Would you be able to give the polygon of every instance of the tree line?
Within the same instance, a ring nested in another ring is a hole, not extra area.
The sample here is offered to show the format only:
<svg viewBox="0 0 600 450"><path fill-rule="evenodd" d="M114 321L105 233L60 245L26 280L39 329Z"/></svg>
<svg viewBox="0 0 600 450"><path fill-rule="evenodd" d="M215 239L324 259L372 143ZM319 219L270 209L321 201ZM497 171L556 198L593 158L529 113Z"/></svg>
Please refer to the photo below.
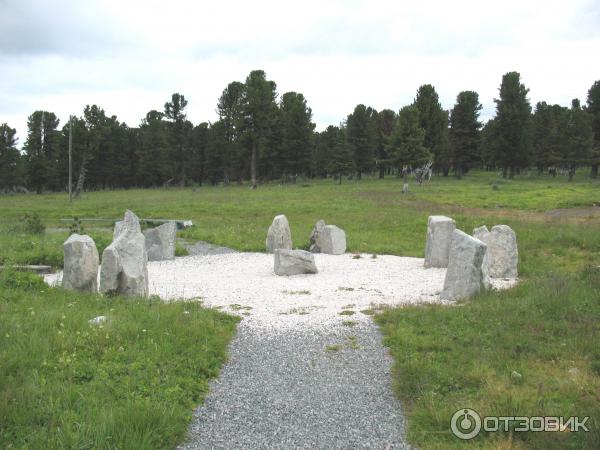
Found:
<svg viewBox="0 0 600 450"><path fill-rule="evenodd" d="M479 118L482 107L477 91L460 91L452 110L443 110L434 86L427 84L420 86L413 102L397 112L389 109L378 110L358 104L342 123L316 133L311 110L304 95L295 91L278 95L276 82L268 80L264 70L251 71L244 83L235 81L226 86L217 102L218 121L195 125L186 118L187 99L176 92L162 109L149 111L137 127L130 127L96 105L87 105L81 116L75 116L60 128L57 116L50 111L36 111L28 117L26 140L21 151L17 149L16 131L7 124L0 125L0 189L8 190L24 186L36 192L67 190L69 134L72 132L73 182L77 190L199 184L240 183L249 180L252 187L270 180L293 182L299 177L332 177L341 183L343 176L361 178L366 174L380 177L417 168L431 161L434 173L460 177L477 167L500 171L507 178L533 167L541 172L566 173L571 180L578 167L591 166L591 177L597 178L600 161L600 80L589 89L585 106L576 98L569 107L538 102L532 111L526 88L518 72L509 72L502 77L494 118L483 125Z"/></svg>

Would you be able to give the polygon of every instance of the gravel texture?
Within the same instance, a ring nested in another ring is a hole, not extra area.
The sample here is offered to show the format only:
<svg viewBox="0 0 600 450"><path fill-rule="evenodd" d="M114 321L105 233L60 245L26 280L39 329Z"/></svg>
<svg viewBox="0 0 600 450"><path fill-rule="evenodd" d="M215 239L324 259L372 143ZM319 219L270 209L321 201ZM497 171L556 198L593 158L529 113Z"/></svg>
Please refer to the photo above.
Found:
<svg viewBox="0 0 600 450"><path fill-rule="evenodd" d="M391 359L381 344L379 332L371 321L353 327L338 325L326 330L284 330L269 334L248 326L250 321L243 320L229 350L230 362L223 367L219 378L211 383L204 405L195 411L188 440L181 449L358 449L396 449L411 448L405 443L402 407L392 394L390 373Z"/></svg>
<svg viewBox="0 0 600 450"><path fill-rule="evenodd" d="M443 286L445 269L423 269L423 259L381 255L373 259L371 255L362 255L358 258L351 254L337 255L315 254L315 260L319 273L279 277L274 274L274 255L259 253L233 253L208 256L193 256L167 261L149 263L149 292L165 299L201 299L206 306L217 307L234 314L243 315L249 318L249 326L267 331L305 327L328 328L330 324L339 322L341 311L348 310L356 312L356 320L365 321L369 318L358 311L382 305L440 302L439 294Z"/></svg>

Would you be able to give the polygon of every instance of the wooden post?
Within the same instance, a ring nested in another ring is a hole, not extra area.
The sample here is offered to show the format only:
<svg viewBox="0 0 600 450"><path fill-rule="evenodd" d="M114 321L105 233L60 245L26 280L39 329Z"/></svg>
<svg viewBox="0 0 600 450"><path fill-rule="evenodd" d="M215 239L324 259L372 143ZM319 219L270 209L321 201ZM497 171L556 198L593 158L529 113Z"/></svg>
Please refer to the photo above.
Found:
<svg viewBox="0 0 600 450"><path fill-rule="evenodd" d="M72 200L72 128L73 124L72 117L70 114L69 125L69 134L68 157L68 178L69 176L68 182L69 202L73 201Z"/></svg>

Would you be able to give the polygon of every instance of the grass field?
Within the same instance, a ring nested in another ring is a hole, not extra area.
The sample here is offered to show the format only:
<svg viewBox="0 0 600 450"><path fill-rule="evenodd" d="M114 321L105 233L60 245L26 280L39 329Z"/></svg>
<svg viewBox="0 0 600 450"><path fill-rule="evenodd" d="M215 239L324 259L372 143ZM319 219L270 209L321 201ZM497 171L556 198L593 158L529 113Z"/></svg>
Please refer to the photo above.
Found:
<svg viewBox="0 0 600 450"><path fill-rule="evenodd" d="M335 184L330 181L308 181L286 186L268 185L251 192L246 186L204 187L196 189L136 190L85 193L82 198L69 205L64 194L0 197L0 258L6 262L48 263L59 266L62 260L60 244L69 233L50 229L65 225L60 218L119 218L128 207L142 217L192 219L196 225L179 235L190 240L200 239L242 250L263 250L266 231L274 215L284 212L290 221L295 247L307 247L311 229L318 218L338 225L347 231L349 251L422 257L428 214L452 215L461 229L470 232L474 226L504 223L514 228L518 235L522 284L509 292L484 294L458 307L411 307L386 311L377 317L395 360L394 374L395 388L407 411L409 441L422 448L461 448L464 444L449 433L450 416L460 407L472 407L483 415L591 415L593 423L591 433L522 433L484 434L469 443L474 448L600 448L600 387L600 279L600 209L591 205L600 202L600 183L588 180L582 171L571 184L564 178L530 175L502 181L495 173L475 172L460 180L437 177L422 187L411 185L411 195L400 195L401 181L396 178ZM19 226L24 213L36 211L48 229L43 235L33 235ZM101 247L110 241L109 221L83 222ZM68 296L58 290L36 293L37 299ZM14 293L26 306L29 295ZM513 370L522 375L518 380L510 377ZM15 309L17 301L7 302Z"/></svg>
<svg viewBox="0 0 600 450"><path fill-rule="evenodd" d="M110 449L173 448L185 435L193 408L201 402L208 389L208 380L216 376L226 356L225 349L234 332L237 319L214 310L201 308L197 302L164 303L158 299L132 300L121 298L106 298L96 295L79 295L46 286L40 278L30 274L3 272L0 277L0 448L61 449ZM103 314L109 319L101 325L89 325L88 320Z"/></svg>

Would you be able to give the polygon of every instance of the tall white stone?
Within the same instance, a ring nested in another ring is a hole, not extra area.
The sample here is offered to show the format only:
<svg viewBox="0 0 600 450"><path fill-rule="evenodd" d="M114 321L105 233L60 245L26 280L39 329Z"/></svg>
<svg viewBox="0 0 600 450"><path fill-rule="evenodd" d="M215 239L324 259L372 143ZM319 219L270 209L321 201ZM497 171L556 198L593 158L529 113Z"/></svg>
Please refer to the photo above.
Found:
<svg viewBox="0 0 600 450"><path fill-rule="evenodd" d="M504 225L496 225L488 232L484 232L481 227L474 230L474 236L481 240L486 244L488 249L484 263L486 272L493 278L518 278L518 250L516 234L511 227Z"/></svg>
<svg viewBox="0 0 600 450"><path fill-rule="evenodd" d="M426 240L424 265L426 268L431 267L443 268L448 267L449 254L453 231L457 228L454 220L445 216L429 216L428 220Z"/></svg>
<svg viewBox="0 0 600 450"><path fill-rule="evenodd" d="M314 253L321 253L337 255L344 254L346 250L346 236L344 230L334 225L325 225L325 221L321 220L316 223L316 224L311 234L311 240L310 251Z"/></svg>
<svg viewBox="0 0 600 450"><path fill-rule="evenodd" d="M313 253L320 253L321 250L318 244L318 238L325 228L326 224L324 220L320 220L316 222L316 223L311 233L310 240L310 244L309 251Z"/></svg>
<svg viewBox="0 0 600 450"><path fill-rule="evenodd" d="M172 260L175 256L175 246L177 226L175 222L168 222L154 228L145 230L143 233L145 237L146 247L149 262L150 261Z"/></svg>
<svg viewBox="0 0 600 450"><path fill-rule="evenodd" d="M64 264L62 282L62 286L66 289L82 292L88 292L93 293L97 292L97 282L99 262L99 255L95 244L92 238L87 235L72 234L63 244L64 260Z"/></svg>
<svg viewBox="0 0 600 450"><path fill-rule="evenodd" d="M487 250L486 244L479 240L459 230L453 231L449 255L449 261L444 283L443 290L441 294L441 299L452 300L458 300L468 298L480 292L481 290L489 288L489 281L484 273L483 264L485 254Z"/></svg>
<svg viewBox="0 0 600 450"><path fill-rule="evenodd" d="M122 228L116 238L103 252L100 276L100 291L104 293L113 293L131 296L148 296L148 290L147 255L144 235L140 231L139 219L133 212L126 210Z"/></svg>
<svg viewBox="0 0 600 450"><path fill-rule="evenodd" d="M266 248L267 252L272 253L278 249L285 249L292 250L292 241L289 223L285 215L277 215L268 230L266 241Z"/></svg>

